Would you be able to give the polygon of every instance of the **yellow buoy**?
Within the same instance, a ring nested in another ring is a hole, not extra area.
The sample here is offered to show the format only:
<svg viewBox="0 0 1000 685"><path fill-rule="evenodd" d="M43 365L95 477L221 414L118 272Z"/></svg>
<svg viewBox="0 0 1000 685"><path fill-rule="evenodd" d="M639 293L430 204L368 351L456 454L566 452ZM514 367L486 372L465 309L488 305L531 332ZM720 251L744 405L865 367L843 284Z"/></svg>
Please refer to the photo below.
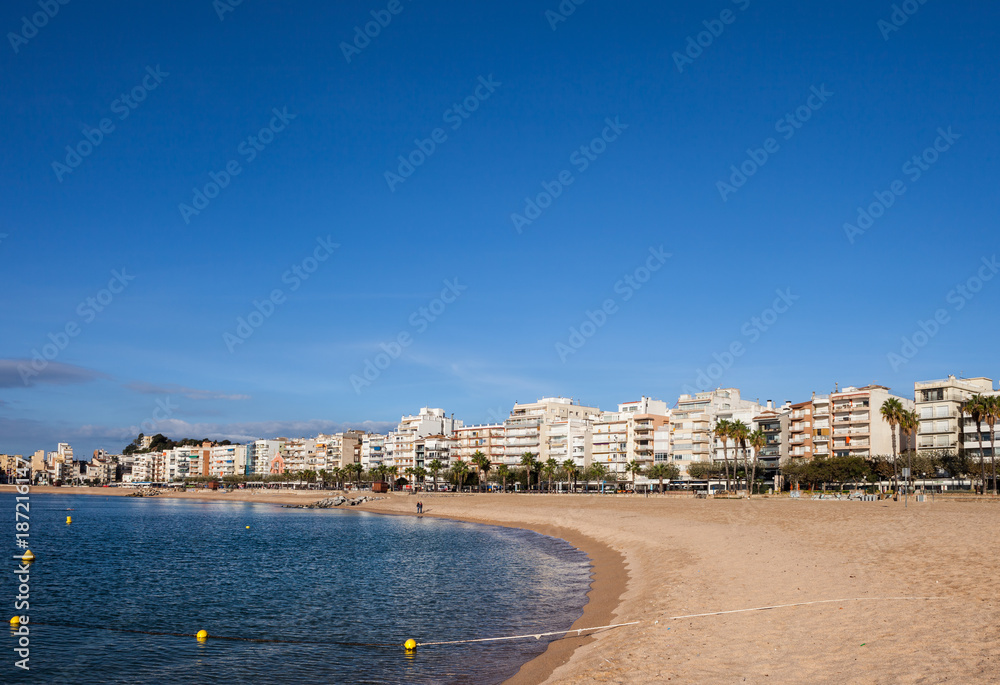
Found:
<svg viewBox="0 0 1000 685"><path fill-rule="evenodd" d="M416 649L417 644L415 640L411 638L407 640L404 644L405 649L408 651L412 651Z"/></svg>
<svg viewBox="0 0 1000 685"><path fill-rule="evenodd" d="M19 616L13 616L10 620L10 625L12 626L16 626L20 625L20 620Z"/></svg>
<svg viewBox="0 0 1000 685"><path fill-rule="evenodd" d="M25 553L21 558L24 563L30 563L34 561L36 557L29 549Z"/></svg>
<svg viewBox="0 0 1000 685"><path fill-rule="evenodd" d="M248 529L251 527L248 525L247 524L246 529Z"/></svg>
<svg viewBox="0 0 1000 685"><path fill-rule="evenodd" d="M208 634L206 630L202 629L203 630L199 630L196 636L199 641L203 641L207 639L209 635Z"/></svg>
<svg viewBox="0 0 1000 685"><path fill-rule="evenodd" d="M67 516L66 518L66 522L67 524L71 524L72 522L71 516Z"/></svg>

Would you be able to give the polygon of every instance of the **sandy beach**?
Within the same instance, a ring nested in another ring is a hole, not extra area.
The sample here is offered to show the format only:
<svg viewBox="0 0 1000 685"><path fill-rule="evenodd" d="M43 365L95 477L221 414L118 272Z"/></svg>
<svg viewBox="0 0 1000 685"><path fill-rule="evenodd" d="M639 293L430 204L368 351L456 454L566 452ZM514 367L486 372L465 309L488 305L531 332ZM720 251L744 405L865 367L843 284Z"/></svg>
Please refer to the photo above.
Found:
<svg viewBox="0 0 1000 685"><path fill-rule="evenodd" d="M867 683L996 682L1000 650L1000 629L995 613L1000 535L1000 502L938 501L918 503L822 501L778 499L698 500L687 497L570 495L430 495L423 496L425 515L524 528L563 538L590 554L594 567L594 580L585 613L574 628L638 621L638 625L555 641L543 655L524 666L511 683L743 683ZM309 503L327 495L319 491L197 492L170 494L187 499ZM396 494L357 508L390 514L414 514L416 497ZM114 496L129 492L118 488L32 488L33 495L48 491ZM679 619L673 617L825 600L843 601Z"/></svg>

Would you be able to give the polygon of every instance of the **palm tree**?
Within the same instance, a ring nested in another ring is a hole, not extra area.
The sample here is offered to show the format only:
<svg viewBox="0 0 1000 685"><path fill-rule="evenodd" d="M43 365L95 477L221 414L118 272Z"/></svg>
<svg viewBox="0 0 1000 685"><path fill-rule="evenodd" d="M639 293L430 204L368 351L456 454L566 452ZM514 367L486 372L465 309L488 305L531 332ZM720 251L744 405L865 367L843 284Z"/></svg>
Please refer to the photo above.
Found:
<svg viewBox="0 0 1000 685"><path fill-rule="evenodd" d="M589 469L587 474L588 486L590 480L595 480L599 482L603 481L607 475L607 469L603 464L597 463L593 463Z"/></svg>
<svg viewBox="0 0 1000 685"><path fill-rule="evenodd" d="M492 465L490 458L480 451L478 450L472 454L471 460L476 466L478 471L480 483L480 490L482 491L486 483L487 477Z"/></svg>
<svg viewBox="0 0 1000 685"><path fill-rule="evenodd" d="M995 446L995 432L994 428L997 422L1000 421L1000 396L995 395L993 396L984 397L984 404L985 412L983 418L989 427L990 434L992 477L992 493L995 498L997 494L996 459Z"/></svg>
<svg viewBox="0 0 1000 685"><path fill-rule="evenodd" d="M527 474L527 486L530 493L531 479L532 472L536 467L538 462L537 461L534 454L530 452L525 452L522 456L520 461L521 465L525 467ZM539 491L540 489L540 474L539 476Z"/></svg>
<svg viewBox="0 0 1000 685"><path fill-rule="evenodd" d="M502 484L503 492L506 492L506 484L507 480L511 474L509 468L506 464L502 464L497 467L496 471L496 475L502 480Z"/></svg>
<svg viewBox="0 0 1000 685"><path fill-rule="evenodd" d="M573 459L566 459L562 464L562 468L567 477L567 490L569 490L570 479L572 479L573 489L575 491L576 480L579 473L579 468Z"/></svg>
<svg viewBox="0 0 1000 685"><path fill-rule="evenodd" d="M960 410L964 420L964 414L969 414L976 424L976 433L981 471L981 477L982 489L980 494L985 494L985 469L984 452L982 445L981 424L984 417L984 402L985 398L979 394L975 394L961 405Z"/></svg>
<svg viewBox="0 0 1000 685"><path fill-rule="evenodd" d="M752 462L748 462L747 466L748 478L750 483L750 487L747 495L752 498L752 485L755 481L756 469L758 462L760 452L766 444L766 436L762 429L758 428L749 435L748 439L754 453Z"/></svg>
<svg viewBox="0 0 1000 685"><path fill-rule="evenodd" d="M404 469L404 473L406 476L408 481L412 481L413 481L413 478L415 470L413 467L407 467ZM411 486L413 483L411 482Z"/></svg>
<svg viewBox="0 0 1000 685"><path fill-rule="evenodd" d="M884 421L889 424L891 433L893 456L893 487L894 493L897 489L897 426L899 426L903 417L904 409L899 399L890 396L881 406L880 413Z"/></svg>
<svg viewBox="0 0 1000 685"><path fill-rule="evenodd" d="M723 446L726 483L726 487L727 493L730 489L729 463L728 460L728 441L732 434L732 423L726 419L722 419L717 422L715 427L712 431L715 437L721 441Z"/></svg>
<svg viewBox="0 0 1000 685"><path fill-rule="evenodd" d="M451 469L455 478L458 480L458 492L461 494L464 480L469 471L467 462L459 460L452 465Z"/></svg>
<svg viewBox="0 0 1000 685"><path fill-rule="evenodd" d="M733 440L736 447L743 450L744 458L744 466L747 467L746 447L750 432L749 426L739 420L731 422L729 435ZM734 474L735 472L735 466L738 462L739 457L737 453L734 457ZM749 473L744 473L745 477L749 477ZM748 492L750 486L748 480Z"/></svg>
<svg viewBox="0 0 1000 685"><path fill-rule="evenodd" d="M680 476L680 472L678 467L672 464L663 462L656 463L650 467L646 474L648 478L659 479L659 492L663 494L663 480L677 480Z"/></svg>
<svg viewBox="0 0 1000 685"><path fill-rule="evenodd" d="M641 474L643 467L641 463L634 459L626 465L626 472L631 474L632 478L632 490L635 491L635 482L636 476Z"/></svg>
<svg viewBox="0 0 1000 685"><path fill-rule="evenodd" d="M913 410L903 410L900 416L900 429L904 435L911 436L916 432L920 424L917 412ZM908 491L912 484L913 475L912 464L913 448L907 450L909 479L907 485Z"/></svg>
<svg viewBox="0 0 1000 685"><path fill-rule="evenodd" d="M427 470L423 467L417 467L414 471L414 476L418 479L420 483L425 483L425 479L427 474Z"/></svg>
<svg viewBox="0 0 1000 685"><path fill-rule="evenodd" d="M391 465L386 468L386 475L390 477L391 489L395 492L396 484L396 478L400 468L396 465Z"/></svg>
<svg viewBox="0 0 1000 685"><path fill-rule="evenodd" d="M552 481L554 476L559 469L559 463L555 458L551 457L543 464L542 469L546 475L548 480L548 492L551 492L552 488Z"/></svg>
<svg viewBox="0 0 1000 685"><path fill-rule="evenodd" d="M321 469L317 472L320 479L322 489L326 490L326 484L329 476L329 472L325 469Z"/></svg>
<svg viewBox="0 0 1000 685"><path fill-rule="evenodd" d="M428 469L432 475L434 492L437 492L437 483L438 475L444 468L444 463L438 459L435 459L427 464Z"/></svg>

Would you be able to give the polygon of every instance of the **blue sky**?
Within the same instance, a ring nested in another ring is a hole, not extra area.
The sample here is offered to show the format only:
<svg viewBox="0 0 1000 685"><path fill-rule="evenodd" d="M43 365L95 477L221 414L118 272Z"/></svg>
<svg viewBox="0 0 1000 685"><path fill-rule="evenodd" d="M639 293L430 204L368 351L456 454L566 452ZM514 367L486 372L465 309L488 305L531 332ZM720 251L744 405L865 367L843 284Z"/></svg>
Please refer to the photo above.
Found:
<svg viewBox="0 0 1000 685"><path fill-rule="evenodd" d="M557 20L558 2L269 2L249 0L235 7L199 0L160 5L69 2L48 19L36 1L16 0L0 11L4 141L0 227L3 296L0 300L0 451L24 453L69 440L81 454L100 447L118 451L141 426L175 437L266 437L358 426L382 429L423 405L440 406L469 422L505 416L513 402L560 394L608 408L644 394L673 402L687 388L738 386L750 398L796 400L846 384L880 383L911 396L913 381L958 374L993 376L1000 280L995 277L998 137L998 9L982 3L929 1L895 17L892 3L778 4L744 0L674 4L585 2ZM891 200L866 229L857 231L858 208ZM345 50L373 13L387 25ZM732 167L754 172L741 184Z"/></svg>

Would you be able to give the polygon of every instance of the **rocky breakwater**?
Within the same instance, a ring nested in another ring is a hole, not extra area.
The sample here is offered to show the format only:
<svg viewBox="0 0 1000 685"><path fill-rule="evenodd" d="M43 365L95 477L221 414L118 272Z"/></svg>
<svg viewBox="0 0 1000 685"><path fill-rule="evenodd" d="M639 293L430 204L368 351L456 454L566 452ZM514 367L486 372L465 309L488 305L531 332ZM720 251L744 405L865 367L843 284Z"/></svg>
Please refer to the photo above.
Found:
<svg viewBox="0 0 1000 685"><path fill-rule="evenodd" d="M335 497L326 498L310 504L292 505L284 505L284 508L300 508L305 509L328 508L338 507L343 505L354 506L368 502L380 500L385 498L364 496L353 499L348 498L344 496L337 496Z"/></svg>

